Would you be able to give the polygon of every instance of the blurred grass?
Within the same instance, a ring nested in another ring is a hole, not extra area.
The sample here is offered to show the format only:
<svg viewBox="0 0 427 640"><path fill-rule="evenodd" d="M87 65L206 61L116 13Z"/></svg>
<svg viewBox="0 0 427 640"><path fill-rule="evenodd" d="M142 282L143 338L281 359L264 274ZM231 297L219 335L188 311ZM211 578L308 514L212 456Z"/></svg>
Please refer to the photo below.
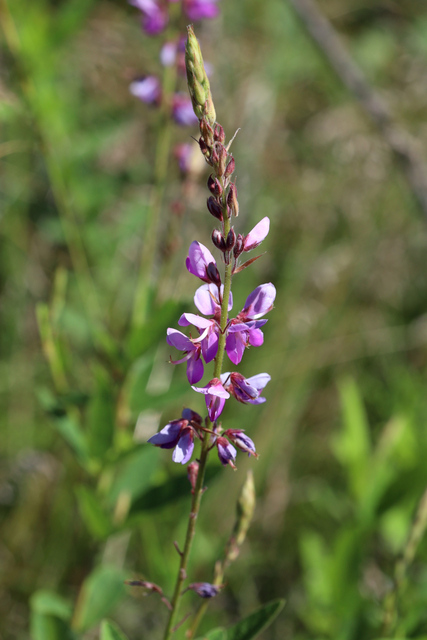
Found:
<svg viewBox="0 0 427 640"><path fill-rule="evenodd" d="M353 100L341 86L283 0L223 1L220 19L199 29L206 59L215 65L212 88L219 119L229 134L242 127L234 143L241 209L236 228L247 231L264 214L273 222L265 257L236 278L235 309L258 282L274 281L278 291L276 307L268 322L264 349L248 352L241 369L245 375L265 370L272 375L264 407L229 406L226 424L247 429L262 454L254 472L259 497L256 518L241 556L227 578L228 587L207 616L213 626L232 621L270 599L285 595L288 606L264 637L274 640L366 640L382 637L382 601L390 592L396 558L401 551L427 480L426 404L427 282L425 275L427 227L407 186L386 147ZM1 49L0 94L1 145L0 290L1 299L0 368L0 637L10 640L29 638L29 598L37 588L52 589L73 600L90 569L105 555L170 590L177 556L170 541L183 538L183 502L143 514L122 555L119 531L100 547L88 536L76 503L75 487L89 481L53 425L64 408L45 396L53 386L38 335L34 306L42 301L50 305L53 335L69 376L60 392L72 395L76 413L105 411L104 397L116 400L130 366L120 349L131 309L152 163L156 113L133 100L126 87L134 74L158 71L157 42L142 35L134 11L122 1L9 2L18 31L7 25ZM371 82L387 97L399 122L416 136L427 152L426 103L427 10L424 3L353 0L324 0L318 4L331 19ZM171 166L164 216L177 226L168 268L172 280L162 284L162 299L172 296L178 305L164 311L151 352L135 365L144 390L155 358L161 364L168 356L155 346L165 328L191 300L193 282L182 266L187 246L194 237L208 242L211 224L205 212L204 177L183 192L177 167ZM233 502L224 504L224 495L236 498L247 462L241 457L238 476L225 469L206 495L192 564L200 580L207 579L234 519ZM402 637L417 638L427 634L425 610L427 545L422 540L401 599ZM128 596L115 615L131 637L158 637L164 613L153 599ZM123 413L90 418L94 424L110 423L110 439L130 440L139 406L122 403ZM189 397L181 370L175 372L169 406L163 396L152 410L163 411L163 421L174 417ZM369 443L351 465L357 449L346 422L349 401L365 408L364 430ZM383 487L368 520L363 489L354 492L352 469L359 469L361 486ZM156 483L183 476L165 455L155 473ZM374 466L385 449L384 458L395 474L375 483ZM91 450L108 446L92 431ZM191 132L174 129L174 140L186 141ZM185 216L176 216L176 200L184 199ZM115 374L113 387L104 384L106 370Z"/></svg>

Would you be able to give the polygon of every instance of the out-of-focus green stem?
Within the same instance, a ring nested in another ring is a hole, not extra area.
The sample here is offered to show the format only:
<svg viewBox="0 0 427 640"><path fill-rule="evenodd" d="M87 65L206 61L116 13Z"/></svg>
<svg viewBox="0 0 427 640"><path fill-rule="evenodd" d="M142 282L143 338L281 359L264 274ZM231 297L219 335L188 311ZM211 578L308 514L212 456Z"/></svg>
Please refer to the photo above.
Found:
<svg viewBox="0 0 427 640"><path fill-rule="evenodd" d="M167 177L170 152L172 125L172 99L175 88L177 74L176 65L164 67L162 87L162 105L159 115L152 190L146 219L143 240L143 246L135 295L132 322L133 331L142 328L147 316L150 292L154 279L154 267L160 241L160 236L159 232L161 213Z"/></svg>

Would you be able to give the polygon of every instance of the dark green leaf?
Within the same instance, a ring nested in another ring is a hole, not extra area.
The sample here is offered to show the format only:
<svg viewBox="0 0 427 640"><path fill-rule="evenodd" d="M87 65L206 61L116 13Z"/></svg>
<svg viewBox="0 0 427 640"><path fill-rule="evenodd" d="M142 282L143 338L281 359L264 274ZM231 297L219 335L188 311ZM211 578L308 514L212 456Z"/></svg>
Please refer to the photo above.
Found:
<svg viewBox="0 0 427 640"><path fill-rule="evenodd" d="M72 607L69 602L54 592L46 590L38 590L31 596L30 603L32 611L39 614L55 616L56 617L65 620L70 620L72 613Z"/></svg>
<svg viewBox="0 0 427 640"><path fill-rule="evenodd" d="M79 632L87 630L99 622L104 616L108 615L125 593L124 583L125 575L120 571L114 567L108 566L101 566L93 571L91 575L84 582L75 613L73 623L74 628Z"/></svg>
<svg viewBox="0 0 427 640"><path fill-rule="evenodd" d="M121 631L116 624L107 620L103 620L101 624L100 640L127 640L127 637Z"/></svg>
<svg viewBox="0 0 427 640"><path fill-rule="evenodd" d="M272 622L284 606L285 602L283 599L278 599L265 605L244 619L240 621L235 625L227 630L227 640L250 640L255 637L263 630L272 623Z"/></svg>
<svg viewBox="0 0 427 640"><path fill-rule="evenodd" d="M80 514L87 528L93 537L100 540L104 539L111 533L113 528L109 518L102 508L98 497L87 487L82 485L76 488L76 493Z"/></svg>
<svg viewBox="0 0 427 640"><path fill-rule="evenodd" d="M210 631L204 635L196 639L197 640L227 640L227 636L226 631L224 628L217 628Z"/></svg>
<svg viewBox="0 0 427 640"><path fill-rule="evenodd" d="M87 419L87 425L88 443L91 454L96 457L102 457L112 444L114 434L115 420L115 393L114 386L103 370L99 369L97 373L96 390L89 403Z"/></svg>

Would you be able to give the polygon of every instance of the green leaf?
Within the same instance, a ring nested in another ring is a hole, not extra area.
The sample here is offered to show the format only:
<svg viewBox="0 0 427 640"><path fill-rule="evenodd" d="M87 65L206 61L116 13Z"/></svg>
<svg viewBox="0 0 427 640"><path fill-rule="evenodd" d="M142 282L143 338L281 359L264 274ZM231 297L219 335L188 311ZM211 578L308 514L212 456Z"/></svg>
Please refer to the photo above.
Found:
<svg viewBox="0 0 427 640"><path fill-rule="evenodd" d="M74 419L69 416L64 416L56 419L54 422L57 429L74 451L82 464L86 465L88 461L88 446L86 438L79 424Z"/></svg>
<svg viewBox="0 0 427 640"><path fill-rule="evenodd" d="M206 634L196 639L197 640L227 640L227 634L225 629L223 628L217 628L212 630Z"/></svg>
<svg viewBox="0 0 427 640"><path fill-rule="evenodd" d="M255 637L268 626L269 626L283 608L285 603L284 599L277 599L263 606L259 609L227 630L227 640L250 640Z"/></svg>
<svg viewBox="0 0 427 640"><path fill-rule="evenodd" d="M85 631L95 625L105 616L111 613L112 609L125 594L124 582L125 576L123 573L114 567L108 566L101 566L94 570L90 576L84 582L79 598L74 616L73 625L77 631Z"/></svg>
<svg viewBox="0 0 427 640"><path fill-rule="evenodd" d="M353 494L359 501L363 500L370 479L369 466L371 462L371 447L368 424L361 396L354 380L350 379L344 379L339 386L343 417L343 427L339 434L334 438L333 447L336 455L346 471Z"/></svg>
<svg viewBox="0 0 427 640"><path fill-rule="evenodd" d="M115 623L109 621L104 619L101 624L100 640L127 640L127 636L124 635Z"/></svg>
<svg viewBox="0 0 427 640"><path fill-rule="evenodd" d="M46 615L38 612L32 612L30 620L30 632L31 640L75 640L75 636L69 627L61 620L53 616Z"/></svg>
<svg viewBox="0 0 427 640"><path fill-rule="evenodd" d="M113 528L109 518L102 508L98 497L87 487L82 485L76 488L76 495L81 516L87 528L93 537L97 539L102 540L112 533Z"/></svg>
<svg viewBox="0 0 427 640"><path fill-rule="evenodd" d="M95 392L90 401L88 409L87 424L88 443L91 454L96 457L102 457L111 446L113 440L115 424L115 394L112 382L108 378L103 369L98 369L96 372L97 379Z"/></svg>
<svg viewBox="0 0 427 640"><path fill-rule="evenodd" d="M120 465L119 470L109 492L108 499L111 505L114 506L120 495L124 493L128 494L131 502L143 494L150 485L153 474L157 467L161 456L161 452L155 449L150 445L144 445L128 456L126 460Z"/></svg>
<svg viewBox="0 0 427 640"><path fill-rule="evenodd" d="M39 590L32 595L30 601L30 605L33 612L45 615L50 615L65 620L70 620L72 613L72 607L69 602L54 592L46 590Z"/></svg>

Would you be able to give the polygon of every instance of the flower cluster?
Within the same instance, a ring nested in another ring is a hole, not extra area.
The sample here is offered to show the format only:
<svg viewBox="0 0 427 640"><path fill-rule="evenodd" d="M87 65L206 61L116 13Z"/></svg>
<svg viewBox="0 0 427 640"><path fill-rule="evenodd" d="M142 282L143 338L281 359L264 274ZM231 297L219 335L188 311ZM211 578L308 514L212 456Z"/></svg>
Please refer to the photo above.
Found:
<svg viewBox="0 0 427 640"><path fill-rule="evenodd" d="M169 362L176 364L186 362L188 380L194 391L205 396L208 417L204 421L198 413L184 408L181 419L171 421L160 432L149 439L151 443L164 448L174 448L173 461L185 464L191 459L196 438L216 448L221 463L235 468L236 448L257 457L254 442L240 429L228 429L223 432L218 422L226 402L231 396L241 403L257 405L266 401L262 394L271 377L265 372L247 378L237 371L221 372L224 353L233 365L239 365L247 348L262 346L264 338L262 329L268 320L263 317L273 308L276 292L273 283L261 284L248 296L242 310L233 317L228 317L234 306L231 288L232 277L252 264L257 257L241 262L243 256L260 245L269 232L269 219L265 216L247 235L236 233L231 223L239 212L236 183L231 180L235 169L235 162L225 142L224 130L216 121L215 111L210 93L209 81L204 69L200 49L190 26L186 49L186 71L192 105L200 126L199 147L207 163L212 169L207 185L210 192L206 207L218 224L212 234L212 243L219 253L223 266L223 277L215 258L207 247L195 240L191 243L186 260L187 271L203 283L195 292L194 303L199 313L184 312L177 322L180 327L194 327L194 334L187 335L174 327L167 330L167 343L182 353L181 357ZM214 377L201 387L195 385L204 377L205 365L214 361Z"/></svg>
<svg viewBox="0 0 427 640"><path fill-rule="evenodd" d="M179 0L129 0L130 4L134 6L142 12L142 26L145 32L149 35L157 35L165 29L169 21L168 4L179 2ZM207 18L208 19L214 18L219 14L218 0L182 0L182 9L185 15L192 21L196 21Z"/></svg>

